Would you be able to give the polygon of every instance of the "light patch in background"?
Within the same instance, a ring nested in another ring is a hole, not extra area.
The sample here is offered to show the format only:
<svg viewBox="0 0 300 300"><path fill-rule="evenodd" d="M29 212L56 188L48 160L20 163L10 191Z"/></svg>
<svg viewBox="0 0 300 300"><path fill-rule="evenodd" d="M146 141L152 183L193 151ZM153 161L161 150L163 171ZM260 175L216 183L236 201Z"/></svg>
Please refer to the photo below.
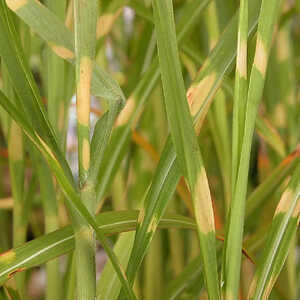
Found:
<svg viewBox="0 0 300 300"><path fill-rule="evenodd" d="M123 12L124 28L125 34L128 36L132 35L133 29L133 23L135 15L135 13L133 9L127 6L124 6Z"/></svg>

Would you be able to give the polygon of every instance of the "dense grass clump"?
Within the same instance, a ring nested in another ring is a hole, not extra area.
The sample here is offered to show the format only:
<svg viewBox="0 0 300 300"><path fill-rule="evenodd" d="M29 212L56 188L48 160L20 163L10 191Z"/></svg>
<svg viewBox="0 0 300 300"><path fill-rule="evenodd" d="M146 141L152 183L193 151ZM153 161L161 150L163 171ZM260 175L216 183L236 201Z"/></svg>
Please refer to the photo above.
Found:
<svg viewBox="0 0 300 300"><path fill-rule="evenodd" d="M0 0L0 229L0 299L76 299L80 300L155 299L250 299L300 299L300 273L298 224L300 216L300 114L299 96L300 12L298 1L282 0L68 0Z"/></svg>

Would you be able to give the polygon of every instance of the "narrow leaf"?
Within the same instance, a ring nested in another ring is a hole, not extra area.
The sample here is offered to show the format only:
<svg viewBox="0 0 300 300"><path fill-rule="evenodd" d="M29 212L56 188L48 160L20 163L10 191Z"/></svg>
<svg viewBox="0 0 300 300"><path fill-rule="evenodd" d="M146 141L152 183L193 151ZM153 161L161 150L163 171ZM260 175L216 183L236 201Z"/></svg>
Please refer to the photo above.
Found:
<svg viewBox="0 0 300 300"><path fill-rule="evenodd" d="M251 299L267 299L278 277L287 257L292 240L295 235L299 221L300 213L300 165L298 165L287 188L284 192L277 207L263 252L261 259L253 279L248 298Z"/></svg>
<svg viewBox="0 0 300 300"><path fill-rule="evenodd" d="M19 2L19 0L7 0L7 5L35 32L43 38L57 55L74 63L74 36L72 33L64 24L60 19L41 3L34 0L31 0ZM119 86L114 79L101 69L97 64L93 63L92 92L93 96L102 97L109 100L113 100L124 99L124 96Z"/></svg>
<svg viewBox="0 0 300 300"><path fill-rule="evenodd" d="M223 277L224 283L223 287L225 299L231 300L238 298L238 289L240 277L240 273L241 261L241 250L243 238L243 228L247 187L251 148L253 135L258 107L262 96L266 72L273 34L281 6L282 0L267 1L263 0L260 13L254 62L251 72L247 100L247 104L244 129L242 145L235 187L230 209L229 218L225 240L224 256L223 263Z"/></svg>
<svg viewBox="0 0 300 300"><path fill-rule="evenodd" d="M219 299L219 291L216 278L218 278L217 269L215 241L215 233L213 212L208 183L197 139L185 94L185 89L179 61L172 4L172 1L154 1L154 16L157 39L159 60L167 113L173 142L181 169L188 182L191 191L198 231L206 286L208 294L211 299ZM131 274L128 274L131 281Z"/></svg>
<svg viewBox="0 0 300 300"><path fill-rule="evenodd" d="M51 233L42 236L24 244L17 248L5 252L0 255L0 284L2 284L18 271L22 271L24 268L29 269L33 267L38 266L56 257L60 256L73 250L75 246L74 241L74 235L72 227L68 226ZM108 212L102 213L96 216L97 225L105 235L110 235L128 231L135 230L137 223L138 211L121 211L119 212ZM196 226L193 220L186 217L174 215L165 215L159 224L159 228L183 228L195 230Z"/></svg>

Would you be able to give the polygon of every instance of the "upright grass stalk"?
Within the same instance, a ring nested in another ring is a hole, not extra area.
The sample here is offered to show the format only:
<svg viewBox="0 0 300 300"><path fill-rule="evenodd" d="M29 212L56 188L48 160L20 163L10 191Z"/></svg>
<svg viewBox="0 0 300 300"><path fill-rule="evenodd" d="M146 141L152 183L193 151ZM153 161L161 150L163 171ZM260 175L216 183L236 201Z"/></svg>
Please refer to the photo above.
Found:
<svg viewBox="0 0 300 300"><path fill-rule="evenodd" d="M45 233L49 233L54 231L59 228L58 214L58 206L57 202L56 193L52 176L49 176L50 170L47 164L44 159L39 152L30 145L34 149L31 149L31 156L35 164L40 186L40 193L43 205L45 218ZM46 299L49 300L54 299L58 299L62 297L61 290L61 279L59 267L59 259L55 259L46 263L46 276L47 280L46 287Z"/></svg>
<svg viewBox="0 0 300 300"><path fill-rule="evenodd" d="M293 59L295 55L293 50L290 31L292 27L292 23L288 20L287 23L282 25L279 29L278 34L276 41L276 56L279 70L278 75L280 79L278 88L280 97L279 100L284 99L284 110L286 118L287 127L288 133L288 140L287 142L289 151L293 150L296 145L299 141L300 132L296 129L297 127L297 119L298 111L294 109L297 99L295 86L296 78L295 67L293 63ZM283 104L278 102L277 107L279 104Z"/></svg>
<svg viewBox="0 0 300 300"><path fill-rule="evenodd" d="M297 245L292 243L299 221L299 172L300 150L294 146L298 143L296 94L298 74L297 61L300 44L295 38L299 32L295 12L299 10L298 2L286 0L275 36L274 27L282 0L198 0L101 0L101 12L98 19L86 17L96 2L69 0L0 0L0 106L7 111L0 111L0 165L3 176L17 153L9 143L15 142L10 137L9 129L13 123L30 139L24 137L26 158L23 163L27 167L24 180L30 184L23 197L22 218L29 210L33 240L0 254L0 286L9 284L14 276L18 280L26 275L26 289L30 291L28 283L35 279L36 267L45 264L47 279L44 298L89 299L137 299L132 290L142 299L212 298L237 299L264 299L275 296L292 298L296 291L294 275L299 267L293 258ZM72 72L76 69L76 81L79 151L79 180L73 176L67 158L70 153L72 166L74 148L65 149L68 116L72 120L74 116L67 111L75 87ZM95 236L109 257L95 290ZM72 225L47 233L57 227L57 197L66 200ZM14 200L6 187L14 185L3 180L0 184L0 209L6 209L9 215L14 209ZM89 105L91 95L106 100L90 140L90 110L98 116L98 108ZM10 248L13 221L10 215L0 222L6 239L0 239L1 252ZM165 214L177 188L182 199L178 198L178 211L193 216L196 221L182 216ZM0 298L28 298L21 289L17 290L5 287L0 289ZM225 217L226 235L224 239L215 235L213 223L222 226L221 214ZM58 268L58 256L69 254L65 276ZM228 131L233 97L233 145ZM170 237L165 231L157 233L163 238L156 244L155 235L161 227L176 233ZM243 252L256 264L241 263L241 249L244 242ZM142 208L138 211L115 211L136 205ZM258 106L263 94L264 103L257 119ZM95 202L98 210L113 209L95 216ZM258 133L250 156L254 130ZM177 43L181 52L182 66L178 61ZM249 82L247 62L253 66ZM224 243L223 257L216 251ZM67 285L61 293L59 279ZM183 262L173 258L180 251ZM96 21L96 36L90 25ZM122 90L129 99L121 112L125 99ZM171 279L175 267L179 277ZM210 187L215 199L211 206ZM28 174L32 169L34 175L28 181ZM30 31L30 36L22 34L24 29ZM250 294L248 288L255 272ZM27 43L31 43L32 51L27 51ZM191 86L186 94L184 83ZM272 38L276 46L270 51ZM18 175L15 167L14 173L11 182ZM289 45L292 40L296 55ZM206 170L211 184L208 188ZM38 217L42 206L43 218ZM271 221L278 200L279 204ZM192 263L185 268L185 261ZM236 73L232 71L236 61ZM35 187L39 179L39 191ZM87 56L82 52L87 47Z"/></svg>
<svg viewBox="0 0 300 300"><path fill-rule="evenodd" d="M179 168L175 151L170 138L168 137L153 179L144 201L144 207L141 209L139 222L136 235L135 242L127 271L136 274L155 232L157 220L160 220L182 174ZM227 30L222 37L219 43L208 57L196 79L191 86L187 94L189 100L195 117L194 122L198 128L202 123L207 111L206 107L211 101L214 94L219 86L219 82L223 79L224 73L228 70L235 55L235 52L230 45L236 39L235 35L237 24L237 16L234 16ZM259 1L252 3L251 12L251 25L249 28L249 35L252 33L257 23L259 5ZM132 113L130 121L127 127L130 127L137 113ZM128 103L127 112L132 112L132 102L127 102L125 109ZM142 86L147 83L147 78L143 78L146 80L141 82L141 89L143 92ZM103 179L112 176L110 170L110 175L106 174L101 177ZM219 61L221 55L225 61ZM120 142L119 134L115 138ZM178 35L178 40L181 40L182 35ZM105 186L101 186L102 192ZM136 95L133 100L138 99ZM114 148L109 147L112 152ZM141 94L146 97L145 93Z"/></svg>
<svg viewBox="0 0 300 300"><path fill-rule="evenodd" d="M118 117L116 124L116 128L112 137L112 141L105 154L98 176L98 182L96 190L97 198L97 202L100 202L100 207L105 199L103 197L115 174L116 168L124 156L125 150L128 146L129 140L133 129L135 128L151 92L155 86L159 78L158 61L156 57L152 63L144 74L127 101L123 110ZM178 32L177 36L179 45L181 45L184 38L190 31L199 17L210 1L206 0L200 3L193 3L193 7L189 7L183 16L183 21L178 24L177 31Z"/></svg>
<svg viewBox="0 0 300 300"><path fill-rule="evenodd" d="M67 203L72 213L77 217L81 218L95 230L97 238L105 250L125 290L128 299L136 299L131 287L129 285L128 281L124 275L117 257L106 240L103 230L98 226L95 218L83 204L74 187L62 170L62 168L59 164L54 154L45 143L38 134L34 132L29 123L23 117L2 92L0 90L0 104L14 119L23 129L26 134L44 156L51 167L60 185L65 194ZM3 262L9 261L10 257L9 254L2 257ZM14 252L11 253L14 257Z"/></svg>
<svg viewBox="0 0 300 300"><path fill-rule="evenodd" d="M103 270L100 278L97 284L97 300L117 300L122 286L118 278L117 277L113 267L110 261L107 261ZM114 251L118 257L124 268L127 267L131 250L133 245L134 239L134 232L124 233L119 235L118 239L114 247Z"/></svg>
<svg viewBox="0 0 300 300"><path fill-rule="evenodd" d="M47 103L49 119L57 134L59 140L59 144L63 146L65 138L64 134L64 130L65 116L68 110L65 104L69 102L65 98L67 89L66 84L68 78L67 77L65 65L65 61L57 56L49 47L46 54L47 74L46 78L47 82ZM60 20L64 20L66 5L66 0L47 0L47 6Z"/></svg>
<svg viewBox="0 0 300 300"><path fill-rule="evenodd" d="M88 4L82 0L75 0L74 5L75 31L75 44L76 66L76 95L77 117L78 150L79 168L79 184L81 189L84 185L87 178L90 166L90 114L92 63L95 55L96 26L97 16L97 1L89 1ZM88 203L90 211L92 210L91 203Z"/></svg>
<svg viewBox="0 0 300 300"><path fill-rule="evenodd" d="M21 129L16 122L12 120L10 124L8 139L8 147L9 159L10 173L12 193L14 201L13 214L13 246L16 247L22 245L26 241L27 223L27 218L25 212L26 207L24 193L24 154L23 135ZM25 272L16 276L17 288L20 294L25 295Z"/></svg>
<svg viewBox="0 0 300 300"><path fill-rule="evenodd" d="M209 188L205 170L202 159L197 139L185 94L185 89L179 61L172 2L171 0L163 1L153 0L154 12L154 16L157 39L159 61L164 93L166 109L173 142L178 158L180 167L187 180L192 196L194 207L195 217L197 224L201 253L204 269L205 279L207 291L210 299L219 299L219 294L217 264L216 257L214 220ZM132 279L131 274L128 274L131 281Z"/></svg>
<svg viewBox="0 0 300 300"><path fill-rule="evenodd" d="M215 146L217 155L219 160L220 170L223 182L224 198L224 205L228 211L231 197L231 181L229 176L227 176L231 164L230 143L228 123L227 121L226 102L225 95L223 91L219 91L215 96L215 98L211 106L211 108L208 112L207 117L209 123L210 129ZM220 28L216 1L212 1L207 11L206 18L206 24L209 36L208 45L210 51L215 47L220 36Z"/></svg>
<svg viewBox="0 0 300 300"><path fill-rule="evenodd" d="M68 102L64 99L67 90L65 73L65 62L55 54L48 48L45 56L47 69L46 71L47 89L47 109L49 120L54 128L58 137L59 143L62 149L64 148L64 143L65 137L64 132L65 116L67 111L65 103ZM58 201L59 193L55 188L52 176L49 176L50 170L41 154L34 150L34 159L36 162L36 167L40 183L40 190L44 209L45 219L45 234L57 230L59 227L58 212ZM61 288L61 279L59 267L59 260L56 259L46 264L46 274L47 278L46 295L46 300L54 299L58 299L63 296ZM64 19L66 4L66 0L50 1L48 0L46 3L50 10L58 16L62 20Z"/></svg>
<svg viewBox="0 0 300 300"><path fill-rule="evenodd" d="M102 230L98 226L94 217L82 202L75 187L75 183L69 166L58 144L54 130L50 123L41 101L40 95L36 84L30 71L29 66L25 59L23 50L20 45L20 41L16 37L16 31L4 1L0 1L0 41L1 45L0 50L0 54L5 60L9 74L14 83L16 91L22 100L18 108L0 90L0 104L22 128L24 132L45 157L59 184L66 197L64 198L70 209L75 215L85 220L86 224L90 224L95 231L98 239L108 255L124 288L126 294L129 299L135 299L135 296L126 279L120 265L119 261L107 242ZM122 99L122 95L118 93L120 90L114 81L106 77L104 82L102 82L105 73L95 66L97 77L95 81L99 89L99 84L103 89L99 92L111 97L114 95L113 100L118 94L117 99ZM13 0L9 2L12 8L23 8L24 3L17 3ZM115 86L112 92L111 85Z"/></svg>
<svg viewBox="0 0 300 300"><path fill-rule="evenodd" d="M79 177L79 183L81 198L91 214L94 214L95 206L95 192L86 183L90 167L90 113L92 64L95 54L96 26L98 5L96 1L74 0L75 37L76 76L76 95L77 117L78 151ZM77 299L82 300L95 299L96 295L95 247L95 242L94 231L86 222L78 218L75 222L75 234L76 246L75 250L76 260Z"/></svg>
<svg viewBox="0 0 300 300"><path fill-rule="evenodd" d="M25 207L24 186L24 177L25 173L24 156L24 146L22 130L14 120L7 118L8 128L7 137L9 162L9 166L11 189L13 200L13 239L12 243L14 247L20 246L26 241L27 223L27 218L25 213L26 205ZM4 63L1 69L4 81L4 89L7 95L16 100L16 96L14 92L12 84L5 66ZM17 289L21 294L25 294L25 273L16 275L16 281Z"/></svg>
<svg viewBox="0 0 300 300"><path fill-rule="evenodd" d="M7 118L8 131L6 136L8 145L9 167L11 188L13 199L13 247L21 246L26 241L26 237L28 221L26 213L26 206L24 194L24 185L25 181L24 177L25 173L24 150L25 146L24 145L22 130L15 121L10 118ZM3 87L6 94L17 102L17 97L14 91L11 79L4 63L3 64L1 69L4 82L3 83ZM17 290L18 290L20 294L26 294L25 283L25 273L16 275Z"/></svg>
<svg viewBox="0 0 300 300"><path fill-rule="evenodd" d="M247 62L248 18L248 0L241 0L240 3L239 24L236 62L235 83L234 93L233 112L232 137L232 178L231 182L232 186L232 194L234 194L234 190L240 157L243 137L245 120L245 116L247 96L248 87L247 78Z"/></svg>
<svg viewBox="0 0 300 300"><path fill-rule="evenodd" d="M122 286L116 274L112 264L110 261L107 261L102 271L100 278L97 283L97 300L117 300ZM128 263L134 240L135 232L127 232L119 235L117 240L114 246L114 251L118 258L124 269L126 269ZM126 189L123 178L122 169L118 173L122 176L118 176L117 175L113 193L114 199L114 208L120 210L124 210L128 208L128 204L129 203L125 202Z"/></svg>
<svg viewBox="0 0 300 300"><path fill-rule="evenodd" d="M229 217L227 225L223 262L223 274L224 286L223 284L224 299L228 300L237 299L240 276L241 257L241 253L243 237L243 227L245 211L245 203L247 188L248 177L251 147L257 112L260 101L262 96L271 44L276 22L281 6L282 0L272 0L274 1L263 0L260 13L254 61L251 74L247 99L247 105L245 115L245 120L240 158L236 179L234 194L231 204Z"/></svg>

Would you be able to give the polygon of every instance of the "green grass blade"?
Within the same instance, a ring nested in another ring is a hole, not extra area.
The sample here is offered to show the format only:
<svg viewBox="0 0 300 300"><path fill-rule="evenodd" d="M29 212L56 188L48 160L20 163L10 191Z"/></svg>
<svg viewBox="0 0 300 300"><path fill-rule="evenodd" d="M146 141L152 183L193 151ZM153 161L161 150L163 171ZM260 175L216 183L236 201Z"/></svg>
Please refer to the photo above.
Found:
<svg viewBox="0 0 300 300"><path fill-rule="evenodd" d="M165 210L167 204L175 191L178 182L182 174L176 162L176 154L170 138L167 141L151 185L144 202L144 207L141 211L141 216L133 250L129 266L132 270L129 271L135 273L139 267L151 241L156 228L155 225L162 216ZM227 29L222 36L218 44L209 56L200 73L199 77L192 86L188 94L196 107L197 104L200 113L196 113L195 122L202 119L201 113L205 115L205 111L201 105L210 102L211 98L219 87L219 83L223 78L224 74L230 67L235 56L236 51L233 45L236 40L237 16L234 16ZM251 35L257 23L259 8L259 1L255 2L251 2L250 18L251 22L249 28L249 35ZM198 98L196 97L198 88L206 86L207 78L213 73L215 69L219 70L216 78L214 75L214 80L204 94L198 94ZM225 62L219 59L222 54L225 58ZM200 84L197 80L200 79Z"/></svg>
<svg viewBox="0 0 300 300"><path fill-rule="evenodd" d="M278 277L289 252L289 250L292 240L295 235L299 221L300 209L299 211L300 195L300 165L298 165L287 188L282 195L281 199L277 207L268 236L262 255L261 260L255 273L249 294L249 299L267 299Z"/></svg>
<svg viewBox="0 0 300 300"><path fill-rule="evenodd" d="M14 24L4 1L1 1L0 6L0 28L1 32L0 37L0 55L4 61L17 94L22 101L20 103L20 108L28 119L27 119L33 129L38 132L42 139L56 156L68 178L71 179L72 175L69 167L59 148L55 133L49 122L36 85L31 73L19 40L18 40Z"/></svg>
<svg viewBox="0 0 300 300"><path fill-rule="evenodd" d="M49 120L51 124L54 128L58 137L61 146L64 146L64 141L63 143L64 135L66 114L68 102L68 99L66 99L66 91L65 87L67 79L69 79L67 76L67 67L63 59L58 57L50 50L52 49L47 49L45 60L46 68L46 76L47 104ZM46 2L48 8L59 18L63 20L65 16L66 2L65 0L59 0L55 1L49 0Z"/></svg>
<svg viewBox="0 0 300 300"><path fill-rule="evenodd" d="M112 262L119 277L126 290L127 296L131 299L135 299L133 292L124 276L117 259L107 242L103 233L98 227L94 217L82 203L78 194L74 187L73 183L69 181L56 158L49 148L39 135L35 132L29 123L24 119L22 115L7 98L0 90L0 104L22 128L24 132L31 140L35 145L43 154L56 177L66 197L67 203L72 212L76 212L81 217L92 226L96 233L97 238L107 253Z"/></svg>
<svg viewBox="0 0 300 300"><path fill-rule="evenodd" d="M96 26L97 14L98 6L96 1L89 1L88 4L80 0L74 0L74 7L75 31L76 80L76 95L77 117L78 154L79 174L79 184L82 188L87 179L90 166L90 106L91 96L90 92L91 88L92 68L92 62L95 56ZM87 204L91 211L92 210L91 205Z"/></svg>
<svg viewBox="0 0 300 300"><path fill-rule="evenodd" d="M283 99L283 103L285 107L285 113L288 117L286 121L287 123L288 135L287 144L289 150L292 150L297 144L299 140L299 133L297 129L297 117L299 110L295 109L297 99L295 87L296 85L297 75L295 71L296 69L293 62L294 56L294 52L293 45L292 37L290 33L292 26L292 19L280 27L277 37L276 46L276 54L279 72L278 73L280 79L279 84L279 90L278 96ZM283 44L287 47L282 47Z"/></svg>
<svg viewBox="0 0 300 300"><path fill-rule="evenodd" d="M40 193L42 200L45 218L45 233L49 233L58 229L59 227L59 221L57 217L58 213L58 208L55 189L54 184L54 178L50 176L51 172L46 162L40 153L35 149L31 149L31 155L35 164L36 168L36 173L38 177L40 189ZM61 297L61 280L59 270L59 261L56 259L47 263L46 268L47 283L46 292L46 298L50 300L51 299L57 299ZM31 148L34 148L33 144Z"/></svg>
<svg viewBox="0 0 300 300"><path fill-rule="evenodd" d="M143 259L152 239L159 220L160 220L164 213L166 205L174 193L178 182L181 176L181 172L177 163L175 163L176 159L176 154L170 137L169 136L155 173L153 180L145 198L140 214L139 222L135 239L135 241L127 272L135 275Z"/></svg>
<svg viewBox="0 0 300 300"><path fill-rule="evenodd" d="M118 117L115 124L116 126L112 135L111 140L104 154L99 170L96 191L97 203L102 204L103 197L109 186L112 183L118 167L125 155L127 147L128 147L134 123L140 114L147 99L159 77L159 73L157 67L157 62L153 62L133 93L128 99L125 106Z"/></svg>
<svg viewBox="0 0 300 300"><path fill-rule="evenodd" d="M246 218L246 223L250 222L253 215L258 209L260 209L262 204L265 204L266 199L271 199L271 195L274 191L290 173L294 171L295 167L299 164L300 160L300 149L296 149L282 161L262 183L249 195L247 199Z"/></svg>
<svg viewBox="0 0 300 300"><path fill-rule="evenodd" d="M236 56L236 48L238 31L238 14L236 13L232 18L220 38L218 42L205 61L202 67L188 90L187 95L191 108L191 112L198 120L197 128L200 128L213 99L213 96L217 91L226 72L230 71L233 66L233 62ZM251 37L256 30L261 0L254 0L249 3L248 20L249 20L248 33L248 37ZM202 116L199 118L200 113Z"/></svg>
<svg viewBox="0 0 300 300"><path fill-rule="evenodd" d="M117 277L110 262L108 261L105 266L103 270L100 278L97 284L97 295L96 300L116 300L118 297L122 286L121 286L120 282ZM125 233L120 235L114 247L114 251L118 257L120 262L125 270L128 263L134 240L134 231L129 233Z"/></svg>
<svg viewBox="0 0 300 300"><path fill-rule="evenodd" d="M203 269L202 266L202 259L199 255L197 258L193 260L187 265L179 276L172 281L170 283L167 287L163 299L168 300L178 299L178 296L191 285L196 282L198 286L202 286L204 289L204 280L202 276Z"/></svg>
<svg viewBox="0 0 300 300"><path fill-rule="evenodd" d="M168 1L163 2L159 1L153 1L155 26L156 31L161 74L165 98L165 103L170 126L171 134L178 158L180 166L188 182L192 195L198 229L203 266L207 291L210 299L219 299L218 281L215 279L218 277L217 270L215 243L215 235L214 220L209 188L197 140L185 95L185 89L179 61L175 30L172 2ZM130 280L132 281L131 274L128 274Z"/></svg>
<svg viewBox="0 0 300 300"><path fill-rule="evenodd" d="M25 169L24 152L23 134L21 129L13 120L10 125L9 134L8 146L9 162L10 176L12 185L12 193L14 201L13 218L13 246L16 247L22 244L26 241L26 234L28 223L28 219L26 215L26 209L27 203L25 202L24 191L24 181ZM24 294L25 283L25 279L24 274L16 278L17 285L18 291L22 294Z"/></svg>
<svg viewBox="0 0 300 300"><path fill-rule="evenodd" d="M49 49L47 49L45 57L46 71L46 84L47 110L49 121L56 133L60 147L64 150L65 124L67 108L69 103L66 98L66 89L67 67L65 64L64 60L58 57ZM57 198L57 193L54 187L53 177L49 176L50 170L40 153L39 153L34 149L30 149L36 166L36 171L38 175L40 184L40 190L45 218L45 233L51 232L59 228L59 224ZM46 299L59 299L62 295L62 290L59 259L55 259L46 264L46 276L47 280L45 296ZM48 8L51 10L62 20L64 19L66 4L65 0L59 1L47 1Z"/></svg>
<svg viewBox="0 0 300 300"><path fill-rule="evenodd" d="M256 122L256 126L258 134L263 137L263 138L277 153L281 158L286 156L286 149L285 144L283 140L279 134L266 118L257 118Z"/></svg>
<svg viewBox="0 0 300 300"><path fill-rule="evenodd" d="M228 210L231 197L231 178L227 175L231 167L230 138L227 114L227 109L225 101L225 96L224 92L220 91L216 95L211 108L208 112L207 118L210 128L211 133L215 147L220 167L220 171L223 181L224 199L226 210ZM205 16L205 22L207 29L209 37L208 42L208 47L210 50L214 47L218 40L220 36L220 22L216 2L212 2L212 3L209 7ZM246 32L246 39L247 37L247 30Z"/></svg>
<svg viewBox="0 0 300 300"><path fill-rule="evenodd" d="M248 0L240 0L239 24L238 35L237 51L236 66L235 79L234 102L233 112L232 137L232 183L232 193L234 193L236 178L240 159L240 155L244 130L245 116L247 96L248 87L247 78L247 50L248 42L247 44L248 28Z"/></svg>
<svg viewBox="0 0 300 300"><path fill-rule="evenodd" d="M65 175L58 161L53 153L42 139L34 130L24 117L0 90L0 104L7 112L16 122L20 126L21 126L24 132L44 156L51 167L52 170L56 176L64 192L68 198L67 198L74 207L75 212L77 208L79 214L82 214L83 217L88 220L90 224L95 224L94 218L93 218L84 205L80 201L76 190L75 190L73 185Z"/></svg>
<svg viewBox="0 0 300 300"><path fill-rule="evenodd" d="M74 0L75 43L76 90L77 124L78 152L79 185L81 193L81 200L92 215L95 209L95 195L93 187L87 185L87 179L90 167L90 113L91 91L92 65L95 56L96 34L96 26L98 5L97 1L93 0L87 2L82 0ZM75 235L76 287L78 300L91 300L96 298L96 278L95 255L96 248L93 230L85 220L75 217L74 227Z"/></svg>
<svg viewBox="0 0 300 300"><path fill-rule="evenodd" d="M74 63L74 57L75 53L74 44L74 36L72 33L56 15L39 2L32 0L19 2L18 0L8 0L7 3L10 8L34 31L43 38L57 55ZM124 96L119 86L114 79L113 79L96 64L93 62L92 92L93 96L102 97L109 100L113 100L124 99Z"/></svg>
<svg viewBox="0 0 300 300"><path fill-rule="evenodd" d="M28 219L26 215L27 204L24 195L24 180L25 170L24 149L24 145L22 129L13 121L9 119L7 119L8 130L7 139L9 163L9 169L12 195L14 200L13 213L13 246L16 247L24 243L26 239L26 232L28 223ZM3 84L3 89L8 96L18 102L12 86L12 84L4 65L2 66ZM18 291L23 295L25 292L25 274L21 274L16 277L16 283Z"/></svg>
<svg viewBox="0 0 300 300"><path fill-rule="evenodd" d="M231 178L227 175L231 167L230 139L229 138L229 128L228 124L226 111L227 111L224 92L218 91L216 95L215 94L215 99L209 112L208 113L207 117L210 128L211 133L215 146L217 154L220 167L220 172L222 176L223 183L224 197L225 207L228 209L230 203L231 195Z"/></svg>
<svg viewBox="0 0 300 300"><path fill-rule="evenodd" d="M15 34L13 25L8 15L8 12L3 1L1 3L1 28L4 32L2 43L3 45L1 55L7 58L6 63L12 66L10 75L15 77L17 85L16 86L17 90L21 95L25 94L26 106L24 106L29 116L33 116L30 120L36 128L28 126L28 121L25 127L27 133L47 158L48 161L71 205L76 211L75 207L79 207L79 211L92 226L96 231L97 236L113 262L114 267L118 268L117 273L120 276L122 283L126 285L126 280L125 280L117 262L117 259L107 244L103 236L96 226L95 220L82 204L73 186L73 179L69 168L59 149L54 132L49 123L46 117L44 109L39 98L37 90L32 77L24 61L22 51L15 38L13 38ZM6 105L6 109L10 109L10 113L24 123L24 119L20 115L15 109L8 105L8 101L2 98L2 105ZM127 284L126 291L134 299L132 291ZM10 53L16 53L17 61ZM15 44L6 43L7 40L11 40ZM33 128L37 130L41 137L34 132ZM111 80L106 77L106 83ZM72 203L76 203L74 208ZM121 98L118 94L117 99ZM22 75L20 78L16 75ZM26 95L26 91L25 86L28 91ZM51 145L52 150L48 146ZM14 3L10 2L11 6ZM61 168L63 166L63 172Z"/></svg>
<svg viewBox="0 0 300 300"><path fill-rule="evenodd" d="M74 240L74 235L72 227L68 226L30 241L15 249L10 250L0 255L0 283L1 285L17 272L25 269L29 269L42 264L54 258L74 250L75 245ZM102 213L96 216L97 227L106 235L110 235L135 230L137 225L138 211L125 211L115 212L116 211ZM195 230L196 226L193 220L189 218L177 215L167 215L162 218L159 224L159 228L183 228Z"/></svg>
<svg viewBox="0 0 300 300"><path fill-rule="evenodd" d="M259 20L256 48L254 62L252 69L250 78L247 102L243 139L239 165L233 198L232 198L225 242L223 265L223 276L224 284L223 288L225 300L237 299L240 274L237 270L240 270L241 262L241 251L243 236L243 227L248 177L249 166L251 146L258 106L262 96L265 79L265 76L271 44L275 26L281 5L281 0L269 1L263 0Z"/></svg>
<svg viewBox="0 0 300 300"><path fill-rule="evenodd" d="M0 0L0 179L0 298L91 299L227 299L296 299L299 293L300 265L297 259L299 212L299 197L291 192L291 178L295 189L299 186L299 165L300 159L298 90L300 47L298 14L298 1L286 0L90 0ZM19 295L5 293L11 285ZM208 234L198 233L201 229L210 230ZM40 287L40 274L45 279Z"/></svg>
<svg viewBox="0 0 300 300"><path fill-rule="evenodd" d="M89 171L88 180L89 181L96 185L97 179L99 172L102 160L106 149L108 145L108 141L110 137L115 121L120 110L122 105L116 101L110 105L109 111L102 116L97 122L95 126L94 132L91 143L91 166Z"/></svg>
<svg viewBox="0 0 300 300"><path fill-rule="evenodd" d="M101 200L113 179L118 166L126 153L126 149L129 143L132 129L136 124L141 115L141 113L151 92L159 78L158 60L154 59L152 63L141 79L133 92L126 102L126 104L116 121L117 128L115 128L110 144L107 149L100 167L100 171L98 177L98 184L96 189L97 201L102 204ZM190 4L187 8L186 14L183 14L182 19L178 25L177 37L180 46L184 38L195 24L199 17L210 1L211 0L206 0L195 5L192 6L193 10L190 10Z"/></svg>

